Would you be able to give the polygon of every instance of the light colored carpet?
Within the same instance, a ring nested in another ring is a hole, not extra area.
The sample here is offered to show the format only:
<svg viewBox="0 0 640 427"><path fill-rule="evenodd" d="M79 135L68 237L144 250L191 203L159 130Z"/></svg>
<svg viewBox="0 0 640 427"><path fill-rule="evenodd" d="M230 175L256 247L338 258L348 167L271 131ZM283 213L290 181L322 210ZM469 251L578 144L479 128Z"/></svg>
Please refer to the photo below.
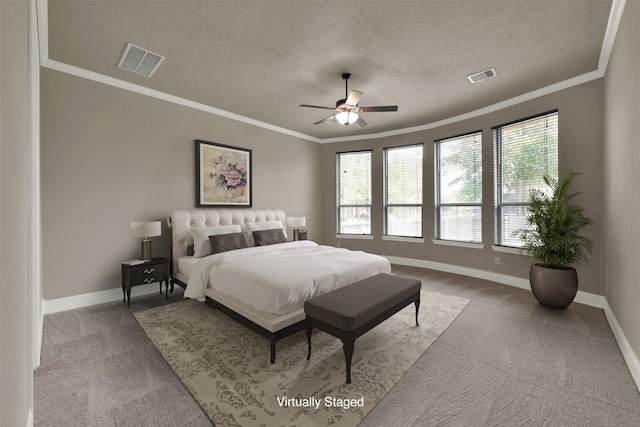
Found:
<svg viewBox="0 0 640 427"><path fill-rule="evenodd" d="M439 336L446 330L467 305L467 299L422 291L420 311L420 327L415 327L415 306L410 305L357 340L352 365L352 384L345 384L345 364L341 341L321 331L313 331L311 361L306 361L307 345L304 331L277 342L276 364L269 364L269 341L240 325L220 312L196 301L188 300L139 312L134 315L151 340L212 421L218 426L302 425L306 426L338 424L345 426L356 426Z"/></svg>

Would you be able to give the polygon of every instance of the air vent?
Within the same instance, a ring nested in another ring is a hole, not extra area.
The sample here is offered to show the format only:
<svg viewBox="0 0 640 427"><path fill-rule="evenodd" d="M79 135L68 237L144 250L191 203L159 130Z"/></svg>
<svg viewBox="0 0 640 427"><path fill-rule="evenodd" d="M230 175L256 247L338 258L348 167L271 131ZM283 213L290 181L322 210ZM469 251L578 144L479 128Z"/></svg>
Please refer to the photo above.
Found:
<svg viewBox="0 0 640 427"><path fill-rule="evenodd" d="M493 68L476 73L467 76L471 83L476 83L493 77L497 76L497 73L494 67Z"/></svg>
<svg viewBox="0 0 640 427"><path fill-rule="evenodd" d="M118 65L118 67L128 70L147 77L151 77L165 58L164 57L129 43L126 48Z"/></svg>

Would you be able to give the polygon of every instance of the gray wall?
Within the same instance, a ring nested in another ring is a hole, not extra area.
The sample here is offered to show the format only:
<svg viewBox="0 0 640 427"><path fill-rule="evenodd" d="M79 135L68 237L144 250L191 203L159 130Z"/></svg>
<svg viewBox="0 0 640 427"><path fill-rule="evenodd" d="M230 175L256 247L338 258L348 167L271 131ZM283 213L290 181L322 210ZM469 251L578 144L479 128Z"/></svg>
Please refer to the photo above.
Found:
<svg viewBox="0 0 640 427"><path fill-rule="evenodd" d="M29 305L28 294L29 272L28 220L29 192L29 3L25 1L0 1L0 236L0 426L26 426L29 414L29 399L28 380L32 375L28 367L29 351Z"/></svg>
<svg viewBox="0 0 640 427"><path fill-rule="evenodd" d="M585 233L594 240L594 251L589 263L578 265L580 290L601 295L605 294L601 284L602 192L603 114L603 78L564 90L475 118L428 130L398 136L323 145L323 242L334 245L340 242L343 247L368 251L379 254L431 261L457 266L483 270L526 279L532 259L523 255L495 252L490 248L493 241L493 161L491 127L555 109L559 109L559 141L560 173L564 174L570 169L585 173L575 181L574 189L586 193L577 200L586 207L587 214L595 220L595 226ZM485 246L483 250L437 245L431 243L434 236L434 169L433 140L453 136L477 130L483 130L483 239ZM423 234L426 240L424 244L387 241L381 239L383 227L382 198L383 177L382 160L383 147L412 144L424 142L424 185ZM336 192L335 161L336 151L373 149L373 241L365 240L337 239L335 235L336 225ZM495 264L494 257L500 257L500 265Z"/></svg>
<svg viewBox="0 0 640 427"><path fill-rule="evenodd" d="M640 358L640 312L638 308L640 293L637 262L640 257L637 213L640 209L640 194L638 190L640 177L640 1L627 1L605 78L605 104L604 199L604 279L607 300L636 355Z"/></svg>
<svg viewBox="0 0 640 427"><path fill-rule="evenodd" d="M120 287L120 261L140 257L140 239L130 237L130 221L163 220L162 236L153 240L153 256L170 256L170 235L165 219L172 209L195 209L195 138L253 150L253 207L257 209L282 209L290 216L307 216L309 238L319 240L321 231L319 194L321 190L320 145L199 111L43 68L41 82L43 277L43 299L48 300Z"/></svg>

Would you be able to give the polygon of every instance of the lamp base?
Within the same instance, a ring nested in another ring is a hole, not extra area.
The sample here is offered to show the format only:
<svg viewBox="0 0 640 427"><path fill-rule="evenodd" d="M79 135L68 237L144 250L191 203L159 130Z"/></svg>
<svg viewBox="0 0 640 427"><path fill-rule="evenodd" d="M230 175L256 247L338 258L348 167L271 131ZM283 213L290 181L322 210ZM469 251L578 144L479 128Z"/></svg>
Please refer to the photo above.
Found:
<svg viewBox="0 0 640 427"><path fill-rule="evenodd" d="M293 241L299 241L300 239L300 233L299 229L293 229Z"/></svg>
<svg viewBox="0 0 640 427"><path fill-rule="evenodd" d="M146 239L141 241L141 259L147 261L151 260L152 258L151 245L151 241L150 239Z"/></svg>

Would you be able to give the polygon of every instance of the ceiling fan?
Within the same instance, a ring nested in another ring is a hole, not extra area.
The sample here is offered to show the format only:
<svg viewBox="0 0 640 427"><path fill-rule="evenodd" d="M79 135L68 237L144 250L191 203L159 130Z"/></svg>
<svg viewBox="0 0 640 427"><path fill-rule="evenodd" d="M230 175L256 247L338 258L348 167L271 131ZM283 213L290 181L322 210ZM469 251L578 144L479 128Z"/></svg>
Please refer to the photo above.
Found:
<svg viewBox="0 0 640 427"><path fill-rule="evenodd" d="M360 113L369 112L391 112L398 111L398 106L387 106L359 107L357 105L363 93L356 90L348 91L348 81L351 76L349 73L345 73L341 76L345 83L345 99L338 100L335 107L328 107L304 104L299 105L302 107L317 108L335 111L335 113L313 124L332 123L336 123L347 126L354 123L360 127L364 127L368 124L360 115Z"/></svg>

